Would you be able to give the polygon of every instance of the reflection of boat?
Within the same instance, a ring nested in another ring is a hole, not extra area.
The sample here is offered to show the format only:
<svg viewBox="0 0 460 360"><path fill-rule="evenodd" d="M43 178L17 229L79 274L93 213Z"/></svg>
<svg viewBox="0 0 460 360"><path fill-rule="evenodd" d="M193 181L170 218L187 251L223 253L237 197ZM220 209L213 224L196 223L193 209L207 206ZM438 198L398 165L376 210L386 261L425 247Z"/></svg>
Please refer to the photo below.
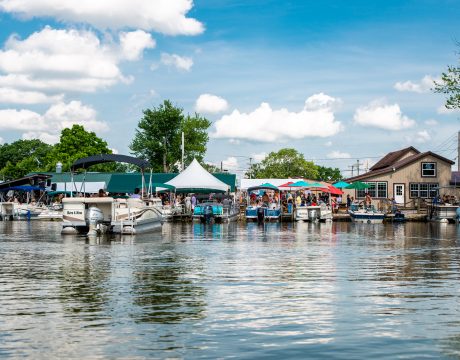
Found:
<svg viewBox="0 0 460 360"><path fill-rule="evenodd" d="M150 198L148 193L144 200L144 177L142 173L142 193L138 197L125 199L109 197L95 197L91 198L81 197L71 197L62 199L63 207L63 216L62 233L72 233L89 231L88 234L98 234L110 232L124 234L133 234L151 231L160 227L162 223L162 217L161 213ZM150 165L147 161L123 155L108 154L106 155L97 155L77 160L72 166L71 171L81 168L85 168L98 164L108 162L122 162L134 164L141 168L142 172Z"/></svg>
<svg viewBox="0 0 460 360"><path fill-rule="evenodd" d="M368 207L364 207L360 208L357 204L352 204L349 210L349 213L351 217L352 221L356 222L373 223L382 223L384 219L385 214L381 211L377 211L373 205Z"/></svg>
<svg viewBox="0 0 460 360"><path fill-rule="evenodd" d="M296 208L295 213L295 217L296 221L321 221L332 220L332 211L331 207L323 203L322 204L313 206L301 206Z"/></svg>
<svg viewBox="0 0 460 360"><path fill-rule="evenodd" d="M208 223L212 221L219 223L232 221L236 221L238 217L239 213L239 209L231 202L229 201L225 203L207 202L198 204L195 206L193 214L193 219L198 220L204 223Z"/></svg>

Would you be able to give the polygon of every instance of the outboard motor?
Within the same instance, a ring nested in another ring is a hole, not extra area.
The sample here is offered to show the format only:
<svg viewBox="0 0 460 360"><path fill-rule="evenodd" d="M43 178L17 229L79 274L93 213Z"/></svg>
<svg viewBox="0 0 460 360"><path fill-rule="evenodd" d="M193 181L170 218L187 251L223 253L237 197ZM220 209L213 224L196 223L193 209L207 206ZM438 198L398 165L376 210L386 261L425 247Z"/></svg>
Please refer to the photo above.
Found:
<svg viewBox="0 0 460 360"><path fill-rule="evenodd" d="M257 216L258 224L262 224L264 222L265 214L265 208L261 207L258 207L257 210Z"/></svg>
<svg viewBox="0 0 460 360"><path fill-rule="evenodd" d="M92 206L87 210L86 215L86 222L88 223L89 227L88 235L96 235L106 231L106 227L101 223L103 223L104 217L103 212L98 207Z"/></svg>
<svg viewBox="0 0 460 360"><path fill-rule="evenodd" d="M318 217L317 212L317 210L315 209L311 210L309 210L308 213L309 220L313 222L314 221L316 221Z"/></svg>
<svg viewBox="0 0 460 360"><path fill-rule="evenodd" d="M457 222L460 222L460 208L459 206L456 210L456 218Z"/></svg>
<svg viewBox="0 0 460 360"><path fill-rule="evenodd" d="M213 213L213 209L212 205L206 205L204 208L203 212L204 214L204 222L206 223L210 223L212 220L214 216Z"/></svg>

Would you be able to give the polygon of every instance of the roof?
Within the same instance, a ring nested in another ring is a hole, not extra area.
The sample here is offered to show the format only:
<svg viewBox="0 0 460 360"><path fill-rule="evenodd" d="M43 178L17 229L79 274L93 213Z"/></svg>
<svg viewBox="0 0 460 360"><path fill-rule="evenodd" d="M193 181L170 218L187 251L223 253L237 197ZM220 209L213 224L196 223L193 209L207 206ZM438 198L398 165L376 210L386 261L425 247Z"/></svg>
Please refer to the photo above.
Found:
<svg viewBox="0 0 460 360"><path fill-rule="evenodd" d="M134 164L143 170L151 166L148 161L134 157L125 155L113 154L98 154L100 155L95 155L79 159L74 162L71 167L71 170L74 171L81 168L86 169L94 165L103 163L112 162L118 162Z"/></svg>
<svg viewBox="0 0 460 360"><path fill-rule="evenodd" d="M203 168L195 158L188 167L171 180L165 183L175 187L177 192L225 192L229 190L229 186L225 183L218 179Z"/></svg>
<svg viewBox="0 0 460 360"><path fill-rule="evenodd" d="M51 176L46 173L36 173L34 174L30 174L24 177L0 183L0 189L4 189L12 187L27 185L40 185L40 183L47 182L45 181L51 177ZM42 187L45 187L44 183Z"/></svg>
<svg viewBox="0 0 460 360"><path fill-rule="evenodd" d="M371 171L387 167L392 165L403 157L403 156L411 151L415 152L420 155L420 151L411 146L397 151L391 152L386 155L374 165L370 168Z"/></svg>
<svg viewBox="0 0 460 360"><path fill-rule="evenodd" d="M384 168L376 169L370 171L361 175L346 179L347 182L361 180L394 171L404 167L411 164L416 161L421 159L427 156L432 156L437 158L440 160L453 165L455 162L449 159L443 157L430 151L426 152L420 153L414 155L403 159L392 164Z"/></svg>

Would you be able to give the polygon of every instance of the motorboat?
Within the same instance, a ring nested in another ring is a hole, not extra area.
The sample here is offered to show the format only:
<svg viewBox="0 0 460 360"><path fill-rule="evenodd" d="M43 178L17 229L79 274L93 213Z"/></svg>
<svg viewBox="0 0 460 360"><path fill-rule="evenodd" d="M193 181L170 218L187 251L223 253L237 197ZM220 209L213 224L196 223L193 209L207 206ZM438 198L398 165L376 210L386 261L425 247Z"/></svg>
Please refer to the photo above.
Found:
<svg viewBox="0 0 460 360"><path fill-rule="evenodd" d="M161 228L163 220L162 214L150 193L144 193L144 169L150 167L149 163L144 160L128 156L115 154L102 154L80 159L75 161L71 168L71 174L78 169L86 169L93 165L109 162L121 162L133 164L141 168L142 174L142 192L130 198L98 197L69 197L62 199L63 211L62 234L76 233L86 233L89 235L97 235L106 233L125 234L131 235L140 233L149 232Z"/></svg>
<svg viewBox="0 0 460 360"><path fill-rule="evenodd" d="M436 203L432 204L428 210L428 215L430 220L440 222L454 222L460 220L460 206L458 205L446 203L442 204Z"/></svg>
<svg viewBox="0 0 460 360"><path fill-rule="evenodd" d="M375 209L374 205L361 207L357 204L352 204L348 211L353 222L372 223L382 223L385 217L385 213L381 211Z"/></svg>
<svg viewBox="0 0 460 360"><path fill-rule="evenodd" d="M318 221L328 221L332 220L332 211L331 206L324 203L317 205L303 206L297 207L295 211L295 221L309 221L313 222Z"/></svg>
<svg viewBox="0 0 460 360"><path fill-rule="evenodd" d="M267 221L280 221L281 215L281 206L279 196L277 201L271 202L262 198L260 204L251 205L247 206L245 213L246 221L252 221L257 220L258 222ZM273 193L279 192L279 188L269 183L265 183L260 185L248 188L247 190L248 196L248 203L250 203L250 192L269 191ZM265 195L269 199L265 193L264 197Z"/></svg>
<svg viewBox="0 0 460 360"><path fill-rule="evenodd" d="M224 203L220 203L207 201L195 205L193 213L193 219L198 220L203 223L208 223L212 222L221 223L233 221L237 220L239 213L239 208L232 202Z"/></svg>

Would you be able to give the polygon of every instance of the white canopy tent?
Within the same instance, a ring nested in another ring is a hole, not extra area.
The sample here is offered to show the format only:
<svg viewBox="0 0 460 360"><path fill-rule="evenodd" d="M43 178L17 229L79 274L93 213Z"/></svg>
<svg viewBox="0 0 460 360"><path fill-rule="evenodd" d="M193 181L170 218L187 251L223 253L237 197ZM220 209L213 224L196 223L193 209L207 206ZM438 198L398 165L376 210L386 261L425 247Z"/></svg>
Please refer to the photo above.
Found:
<svg viewBox="0 0 460 360"><path fill-rule="evenodd" d="M188 167L174 178L166 183L175 187L177 192L226 192L229 190L229 186L225 183L218 179L203 168L195 158Z"/></svg>

